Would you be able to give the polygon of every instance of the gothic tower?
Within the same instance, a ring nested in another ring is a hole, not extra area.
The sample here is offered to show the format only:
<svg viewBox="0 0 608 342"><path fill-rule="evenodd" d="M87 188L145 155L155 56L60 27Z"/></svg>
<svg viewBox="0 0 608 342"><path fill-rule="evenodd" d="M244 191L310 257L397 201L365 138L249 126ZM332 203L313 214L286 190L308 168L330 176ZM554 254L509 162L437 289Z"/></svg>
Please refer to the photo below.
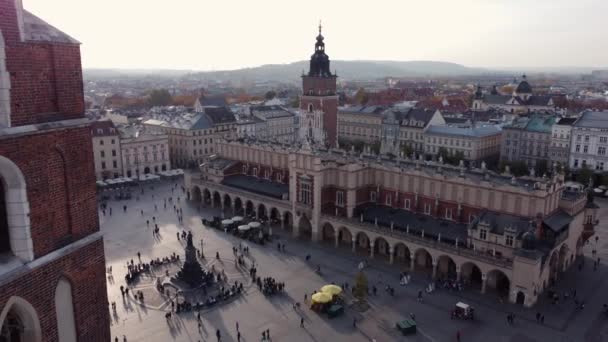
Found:
<svg viewBox="0 0 608 342"><path fill-rule="evenodd" d="M300 100L300 110L311 118L312 126L304 129L310 137L314 128L321 128L324 132L324 143L329 146L333 147L337 145L337 117L338 97L336 93L336 83L337 75L330 72L330 62L329 58L325 52L324 38L321 33L322 26L319 24L319 33L316 39L315 51L310 60L309 73L302 75L302 94ZM311 127L315 124L316 122L316 127Z"/></svg>

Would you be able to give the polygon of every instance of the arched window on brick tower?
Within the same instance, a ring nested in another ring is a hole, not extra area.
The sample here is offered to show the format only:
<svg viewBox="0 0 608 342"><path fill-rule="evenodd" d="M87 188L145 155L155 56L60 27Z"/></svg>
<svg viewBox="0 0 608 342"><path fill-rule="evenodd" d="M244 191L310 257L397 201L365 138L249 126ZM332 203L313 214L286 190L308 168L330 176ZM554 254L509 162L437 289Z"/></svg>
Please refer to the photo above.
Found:
<svg viewBox="0 0 608 342"><path fill-rule="evenodd" d="M42 335L39 318L37 312L30 303L19 297L14 296L9 298L4 307L0 312L0 342L40 342L42 339Z"/></svg>
<svg viewBox="0 0 608 342"><path fill-rule="evenodd" d="M0 254L6 254L11 253L10 239L8 221L7 212L6 191L4 183L4 180L0 180Z"/></svg>
<svg viewBox="0 0 608 342"><path fill-rule="evenodd" d="M6 68L6 59L5 46L2 31L0 31L0 127L10 127L10 79L9 74Z"/></svg>

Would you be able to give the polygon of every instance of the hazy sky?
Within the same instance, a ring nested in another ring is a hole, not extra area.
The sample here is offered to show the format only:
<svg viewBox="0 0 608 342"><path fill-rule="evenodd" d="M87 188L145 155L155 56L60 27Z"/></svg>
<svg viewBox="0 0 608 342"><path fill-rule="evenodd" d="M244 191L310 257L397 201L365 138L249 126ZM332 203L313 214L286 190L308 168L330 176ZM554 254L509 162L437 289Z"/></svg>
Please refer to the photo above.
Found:
<svg viewBox="0 0 608 342"><path fill-rule="evenodd" d="M83 67L153 68L215 70L278 63L286 63L309 58L313 51L318 22L322 20L327 52L331 59L436 60L482 67L605 66L608 62L608 0L376 0L370 1L348 0L308 0L302 1L264 0L23 0L25 8L82 42Z"/></svg>

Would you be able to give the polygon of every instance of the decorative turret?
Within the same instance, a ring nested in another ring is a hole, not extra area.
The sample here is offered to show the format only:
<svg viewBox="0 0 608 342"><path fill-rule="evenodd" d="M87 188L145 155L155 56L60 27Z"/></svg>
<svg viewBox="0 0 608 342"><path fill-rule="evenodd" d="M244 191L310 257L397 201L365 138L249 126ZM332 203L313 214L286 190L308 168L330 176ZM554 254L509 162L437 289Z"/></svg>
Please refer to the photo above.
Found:
<svg viewBox="0 0 608 342"><path fill-rule="evenodd" d="M310 57L310 68L307 76L322 77L332 77L330 69L330 63L329 58L325 52L324 38L322 34L322 27L320 22L319 25L319 33L316 39L315 50L314 54Z"/></svg>

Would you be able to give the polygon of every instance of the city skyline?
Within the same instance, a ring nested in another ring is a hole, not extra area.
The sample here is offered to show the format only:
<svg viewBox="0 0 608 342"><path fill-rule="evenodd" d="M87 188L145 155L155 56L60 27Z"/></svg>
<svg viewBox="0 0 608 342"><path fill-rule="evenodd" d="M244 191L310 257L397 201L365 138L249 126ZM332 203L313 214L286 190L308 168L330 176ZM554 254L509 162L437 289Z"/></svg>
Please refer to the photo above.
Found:
<svg viewBox="0 0 608 342"><path fill-rule="evenodd" d="M608 48L602 46L602 15L608 8L608 4L597 0L571 1L539 1L532 3L521 1L489 1L469 0L457 3L439 0L424 3L381 1L375 6L378 10L352 3L348 8L340 4L327 4L314 0L296 9L301 12L295 16L293 8L275 0L253 3L248 2L207 4L188 0L179 1L177 7L135 0L127 3L110 0L98 3L69 0L58 0L52 3L40 0L24 0L24 8L82 42L83 68L96 68L226 70L270 64L283 64L302 60L311 53L318 22L322 19L328 54L334 60L420 60L452 62L472 67L492 68L577 67L603 67L608 59ZM571 52L593 50L593 54ZM390 7L391 11L381 10Z"/></svg>

